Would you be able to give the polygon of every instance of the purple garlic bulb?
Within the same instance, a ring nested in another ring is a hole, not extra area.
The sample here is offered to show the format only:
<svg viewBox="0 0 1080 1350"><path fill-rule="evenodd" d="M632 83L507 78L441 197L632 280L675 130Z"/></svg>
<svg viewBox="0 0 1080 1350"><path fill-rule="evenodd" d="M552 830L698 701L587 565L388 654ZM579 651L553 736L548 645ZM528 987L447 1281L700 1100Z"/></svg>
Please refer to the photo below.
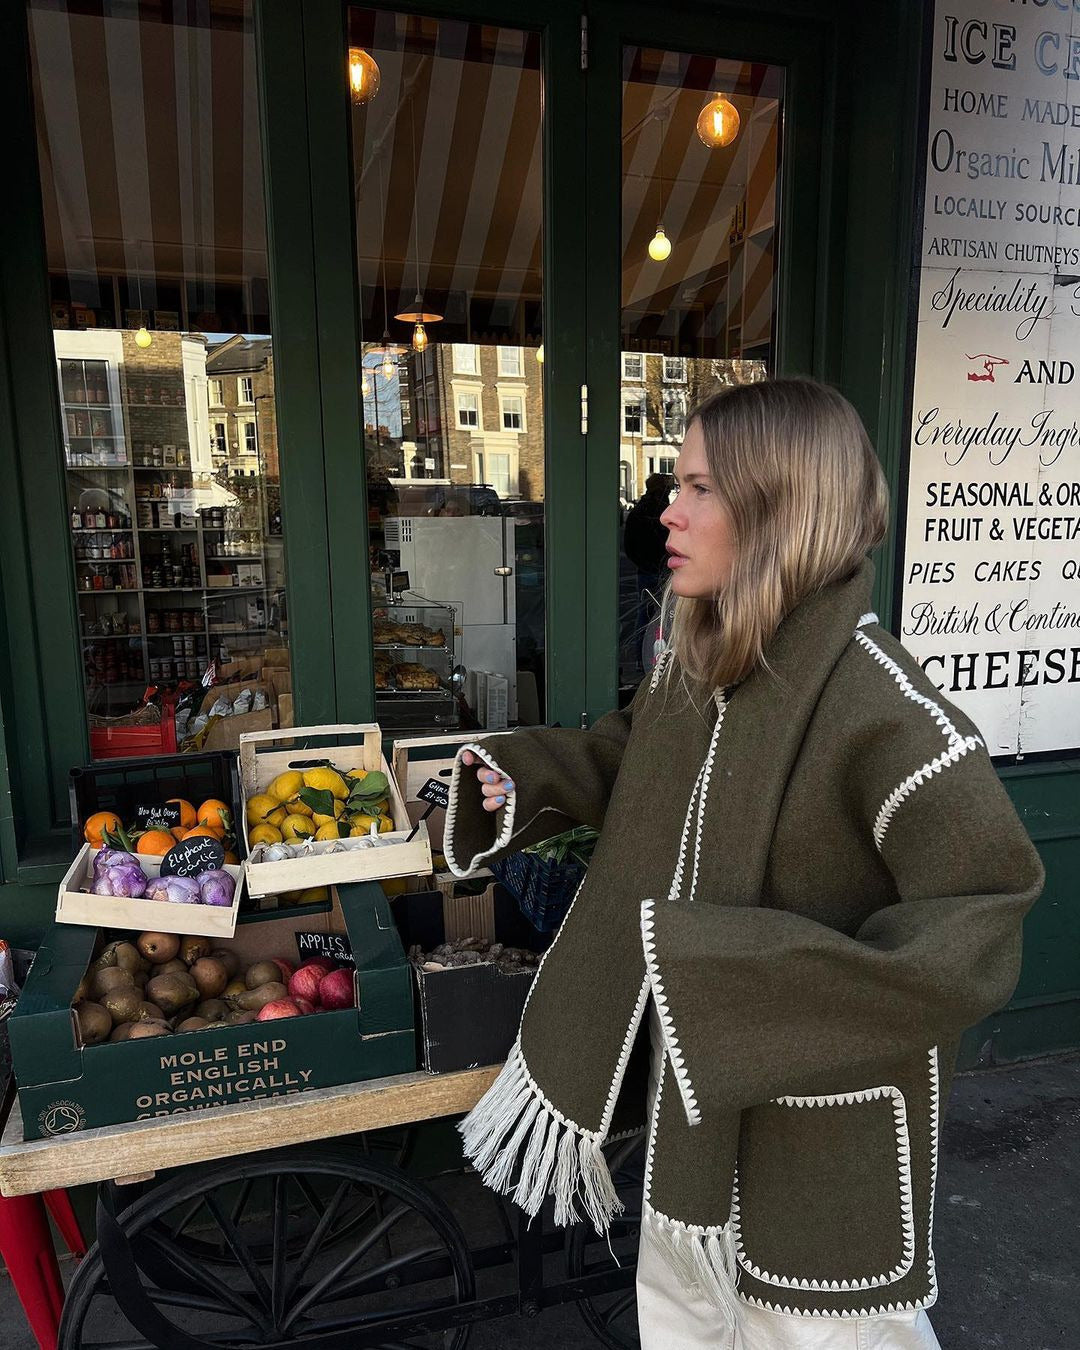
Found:
<svg viewBox="0 0 1080 1350"><path fill-rule="evenodd" d="M235 888L235 884L230 874L223 869L214 869L201 874L197 879L203 904L221 907L229 907L232 903Z"/></svg>
<svg viewBox="0 0 1080 1350"><path fill-rule="evenodd" d="M192 878L180 876L164 876L150 880L146 892L146 899L164 902L199 904L201 900L198 883Z"/></svg>

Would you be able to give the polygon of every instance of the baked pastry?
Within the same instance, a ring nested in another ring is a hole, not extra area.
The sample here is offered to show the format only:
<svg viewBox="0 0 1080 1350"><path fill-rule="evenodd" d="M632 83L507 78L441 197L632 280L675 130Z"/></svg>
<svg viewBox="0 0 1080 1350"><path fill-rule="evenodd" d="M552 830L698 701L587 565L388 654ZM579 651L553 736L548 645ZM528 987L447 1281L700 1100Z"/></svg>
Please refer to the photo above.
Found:
<svg viewBox="0 0 1080 1350"><path fill-rule="evenodd" d="M438 676L436 672L418 663L398 663L393 666L392 673L395 683L399 689L416 691L437 690L440 686Z"/></svg>
<svg viewBox="0 0 1080 1350"><path fill-rule="evenodd" d="M376 666L374 678L374 686L376 690L390 690L389 672L386 670L381 670Z"/></svg>

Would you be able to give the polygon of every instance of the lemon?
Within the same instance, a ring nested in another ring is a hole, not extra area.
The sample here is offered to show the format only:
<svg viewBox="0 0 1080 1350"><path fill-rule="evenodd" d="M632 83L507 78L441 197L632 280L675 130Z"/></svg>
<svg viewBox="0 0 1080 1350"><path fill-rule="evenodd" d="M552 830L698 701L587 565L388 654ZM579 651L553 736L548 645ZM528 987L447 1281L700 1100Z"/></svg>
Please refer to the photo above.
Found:
<svg viewBox="0 0 1080 1350"><path fill-rule="evenodd" d="M323 886L304 889L299 892L296 898L297 903L306 904L324 902L328 899L328 888Z"/></svg>
<svg viewBox="0 0 1080 1350"><path fill-rule="evenodd" d="M280 773L267 787L266 792L279 803L284 803L296 795L304 784L303 775L297 770Z"/></svg>
<svg viewBox="0 0 1080 1350"><path fill-rule="evenodd" d="M382 797L373 803L372 808L376 813L383 814L390 812L390 803L388 797Z"/></svg>
<svg viewBox="0 0 1080 1350"><path fill-rule="evenodd" d="M338 840L340 837L339 829L336 821L322 824L316 831L314 837L317 841Z"/></svg>
<svg viewBox="0 0 1080 1350"><path fill-rule="evenodd" d="M270 814L275 811L278 806L277 800L267 794L258 794L248 799L246 810L248 824L252 826L258 825L269 818Z"/></svg>
<svg viewBox="0 0 1080 1350"><path fill-rule="evenodd" d="M406 880L402 877L391 878L383 879L380 883L385 895L389 898L406 893Z"/></svg>
<svg viewBox="0 0 1080 1350"><path fill-rule="evenodd" d="M328 790L335 798L343 800L349 795L349 790L341 774L329 767L322 767L306 771L303 775L303 782L305 786L317 790Z"/></svg>
<svg viewBox="0 0 1080 1350"><path fill-rule="evenodd" d="M368 771L362 768L354 768L347 771L347 772L344 776L351 779L360 780L364 779L367 775Z"/></svg>
<svg viewBox="0 0 1080 1350"><path fill-rule="evenodd" d="M366 814L358 814L352 818L350 833L350 837L357 837L369 835L371 825L378 825L378 818L374 816Z"/></svg>
<svg viewBox="0 0 1080 1350"><path fill-rule="evenodd" d="M393 819L388 816L381 816L378 825L378 833L383 833L392 832L395 828Z"/></svg>
<svg viewBox="0 0 1080 1350"><path fill-rule="evenodd" d="M262 823L253 827L249 832L248 841L250 845L280 843L283 837L281 831L271 824Z"/></svg>
<svg viewBox="0 0 1080 1350"><path fill-rule="evenodd" d="M281 832L285 842L294 843L312 837L314 830L313 823L309 817L297 814L293 814L286 817L281 828Z"/></svg>
<svg viewBox="0 0 1080 1350"><path fill-rule="evenodd" d="M282 805L267 814L265 818L266 822L280 829L281 825L289 813L288 807Z"/></svg>
<svg viewBox="0 0 1080 1350"><path fill-rule="evenodd" d="M333 815L324 814L316 812L311 816L317 826L323 826L334 823L341 818L345 810L345 802L339 799L335 799Z"/></svg>
<svg viewBox="0 0 1080 1350"><path fill-rule="evenodd" d="M295 814L304 815L310 818L314 815L312 808L306 804L298 797L293 797L285 804L285 808L288 814Z"/></svg>

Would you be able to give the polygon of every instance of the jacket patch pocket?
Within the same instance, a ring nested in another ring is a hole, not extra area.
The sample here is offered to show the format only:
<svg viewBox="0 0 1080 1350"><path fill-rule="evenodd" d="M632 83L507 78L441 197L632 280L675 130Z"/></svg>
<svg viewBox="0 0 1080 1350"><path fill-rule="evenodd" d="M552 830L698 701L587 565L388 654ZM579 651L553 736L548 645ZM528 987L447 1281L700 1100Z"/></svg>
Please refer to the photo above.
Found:
<svg viewBox="0 0 1080 1350"><path fill-rule="evenodd" d="M905 1099L898 1087L884 1086L851 1093L812 1097L784 1097L744 1112L732 1209L732 1223L739 1266L758 1280L771 1285L807 1290L870 1289L900 1280L910 1269L916 1256L909 1141Z"/></svg>

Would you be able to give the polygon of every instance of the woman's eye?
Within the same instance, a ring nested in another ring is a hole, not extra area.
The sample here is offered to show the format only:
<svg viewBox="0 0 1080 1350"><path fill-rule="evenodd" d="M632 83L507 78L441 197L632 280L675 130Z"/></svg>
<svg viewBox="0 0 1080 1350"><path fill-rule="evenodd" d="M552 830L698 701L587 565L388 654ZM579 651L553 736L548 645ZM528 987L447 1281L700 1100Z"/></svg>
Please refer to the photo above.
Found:
<svg viewBox="0 0 1080 1350"><path fill-rule="evenodd" d="M708 495L708 489L704 485L700 484L695 484L695 493L698 495Z"/></svg>

